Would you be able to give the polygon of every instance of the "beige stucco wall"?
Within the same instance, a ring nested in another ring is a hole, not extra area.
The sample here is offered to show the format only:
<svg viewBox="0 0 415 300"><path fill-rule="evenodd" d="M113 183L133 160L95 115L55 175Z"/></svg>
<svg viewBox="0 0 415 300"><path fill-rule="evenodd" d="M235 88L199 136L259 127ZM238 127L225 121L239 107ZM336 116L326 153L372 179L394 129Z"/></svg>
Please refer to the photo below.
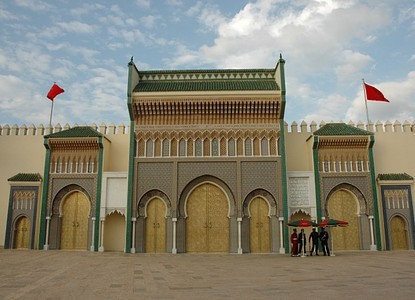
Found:
<svg viewBox="0 0 415 300"><path fill-rule="evenodd" d="M0 135L0 246L3 248L5 237L10 190L10 186L8 179L19 173L39 173L43 178L43 174L45 155L45 149L43 145L43 136L6 136Z"/></svg>

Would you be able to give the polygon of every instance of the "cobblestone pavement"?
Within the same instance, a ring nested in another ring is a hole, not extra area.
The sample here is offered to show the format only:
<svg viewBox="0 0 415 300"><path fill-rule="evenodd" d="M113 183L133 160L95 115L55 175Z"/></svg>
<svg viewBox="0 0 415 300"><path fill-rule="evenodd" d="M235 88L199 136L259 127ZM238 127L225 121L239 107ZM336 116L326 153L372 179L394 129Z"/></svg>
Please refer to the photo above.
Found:
<svg viewBox="0 0 415 300"><path fill-rule="evenodd" d="M333 299L415 299L415 251L391 252L350 251L338 252L332 257L293 257L277 254L242 254L145 254L99 253L68 251L25 251L0 249L0 299Z"/></svg>

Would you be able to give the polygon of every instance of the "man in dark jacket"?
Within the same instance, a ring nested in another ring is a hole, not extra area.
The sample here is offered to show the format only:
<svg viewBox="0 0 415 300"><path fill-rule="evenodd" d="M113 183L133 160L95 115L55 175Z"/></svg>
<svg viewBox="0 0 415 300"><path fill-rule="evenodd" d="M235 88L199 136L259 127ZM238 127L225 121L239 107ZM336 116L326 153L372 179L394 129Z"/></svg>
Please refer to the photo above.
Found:
<svg viewBox="0 0 415 300"><path fill-rule="evenodd" d="M299 255L304 256L306 255L306 235L303 228L301 230L298 236L298 243L299 247L298 251Z"/></svg>
<svg viewBox="0 0 415 300"><path fill-rule="evenodd" d="M324 255L325 257L327 253L327 255L330 256L330 251L328 245L329 235L327 231L326 232L324 226L321 230L320 235L320 239Z"/></svg>
<svg viewBox="0 0 415 300"><path fill-rule="evenodd" d="M317 257L318 255L318 243L319 235L315 228L313 228L312 231L309 236L309 243L311 243L312 247L310 253L310 257L311 255L312 257L314 250Z"/></svg>

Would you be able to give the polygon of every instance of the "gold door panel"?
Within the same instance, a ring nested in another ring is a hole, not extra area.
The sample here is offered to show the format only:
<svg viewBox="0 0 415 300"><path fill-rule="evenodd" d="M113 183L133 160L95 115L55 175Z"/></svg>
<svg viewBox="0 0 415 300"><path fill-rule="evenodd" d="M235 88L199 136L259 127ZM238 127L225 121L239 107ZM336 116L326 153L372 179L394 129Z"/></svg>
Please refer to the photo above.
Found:
<svg viewBox="0 0 415 300"><path fill-rule="evenodd" d="M217 187L211 184L207 184L207 202L208 212L207 216L208 222L207 234L208 238L207 242L208 246L208 252L229 252L229 235L228 202L224 193Z"/></svg>
<svg viewBox="0 0 415 300"><path fill-rule="evenodd" d="M166 209L164 204L162 200L158 198L155 198L148 203L147 207L146 230L146 241L145 246L146 252L160 253L166 252L166 218L165 220Z"/></svg>
<svg viewBox="0 0 415 300"><path fill-rule="evenodd" d="M330 229L331 234L330 238L332 239L334 250L360 250L358 216L357 218L358 206L357 202L351 193L341 190L333 194L328 201L328 209L330 218L335 219L343 220L349 223L348 227L335 227ZM329 244L331 246L330 241Z"/></svg>
<svg viewBox="0 0 415 300"><path fill-rule="evenodd" d="M250 214L250 253L260 253L271 252L270 237L270 224L268 215L269 209L267 202L263 198L258 197L251 201L249 208Z"/></svg>
<svg viewBox="0 0 415 300"><path fill-rule="evenodd" d="M207 185L202 185L193 191L189 197L187 201L186 207L187 211L186 232L186 252L208 252L207 237L207 229L208 225L207 220L207 203L206 199L207 195Z"/></svg>
<svg viewBox="0 0 415 300"><path fill-rule="evenodd" d="M28 249L29 247L29 242L30 224L29 219L26 217L20 217L16 224L15 241L15 249Z"/></svg>
<svg viewBox="0 0 415 300"><path fill-rule="evenodd" d="M225 194L216 186L207 183L200 186L193 191L187 200L186 209L187 213L186 228L186 252L229 252L229 236L228 201Z"/></svg>
<svg viewBox="0 0 415 300"><path fill-rule="evenodd" d="M408 250L408 248L407 233L405 220L403 218L399 216L394 216L396 217L393 217L390 223L391 239L391 246L392 250Z"/></svg>
<svg viewBox="0 0 415 300"><path fill-rule="evenodd" d="M64 201L61 210L62 210L61 231L61 249L78 250L87 250L88 217L90 208L89 202L85 195L79 192L74 192L67 197Z"/></svg>

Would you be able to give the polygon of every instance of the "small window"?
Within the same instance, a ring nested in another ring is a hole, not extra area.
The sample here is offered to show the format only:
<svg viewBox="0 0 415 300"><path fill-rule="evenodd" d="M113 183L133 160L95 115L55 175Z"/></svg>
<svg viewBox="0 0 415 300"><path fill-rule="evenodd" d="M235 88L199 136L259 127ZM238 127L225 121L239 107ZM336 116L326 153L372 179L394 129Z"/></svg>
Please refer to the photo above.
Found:
<svg viewBox="0 0 415 300"><path fill-rule="evenodd" d="M170 154L170 145L169 140L165 139L163 140L162 149L162 156L165 157L169 156Z"/></svg>
<svg viewBox="0 0 415 300"><path fill-rule="evenodd" d="M248 137L245 141L245 156L252 156L252 140L249 138Z"/></svg>
<svg viewBox="0 0 415 300"><path fill-rule="evenodd" d="M202 140L198 138L195 142L195 156L203 156L203 145Z"/></svg>
<svg viewBox="0 0 415 300"><path fill-rule="evenodd" d="M232 138L228 140L228 156L235 156L235 140Z"/></svg>
<svg viewBox="0 0 415 300"><path fill-rule="evenodd" d="M265 138L264 137L261 141L261 155L264 156L268 156L269 154L269 144L267 139Z"/></svg>
<svg viewBox="0 0 415 300"><path fill-rule="evenodd" d="M218 138L217 140L216 138L212 140L212 156L219 156L219 145Z"/></svg>
<svg viewBox="0 0 415 300"><path fill-rule="evenodd" d="M179 156L186 156L186 141L183 139L182 138L179 142Z"/></svg>
<svg viewBox="0 0 415 300"><path fill-rule="evenodd" d="M149 157L153 157L154 153L153 155L154 144L152 140L147 140L146 147L146 156Z"/></svg>

